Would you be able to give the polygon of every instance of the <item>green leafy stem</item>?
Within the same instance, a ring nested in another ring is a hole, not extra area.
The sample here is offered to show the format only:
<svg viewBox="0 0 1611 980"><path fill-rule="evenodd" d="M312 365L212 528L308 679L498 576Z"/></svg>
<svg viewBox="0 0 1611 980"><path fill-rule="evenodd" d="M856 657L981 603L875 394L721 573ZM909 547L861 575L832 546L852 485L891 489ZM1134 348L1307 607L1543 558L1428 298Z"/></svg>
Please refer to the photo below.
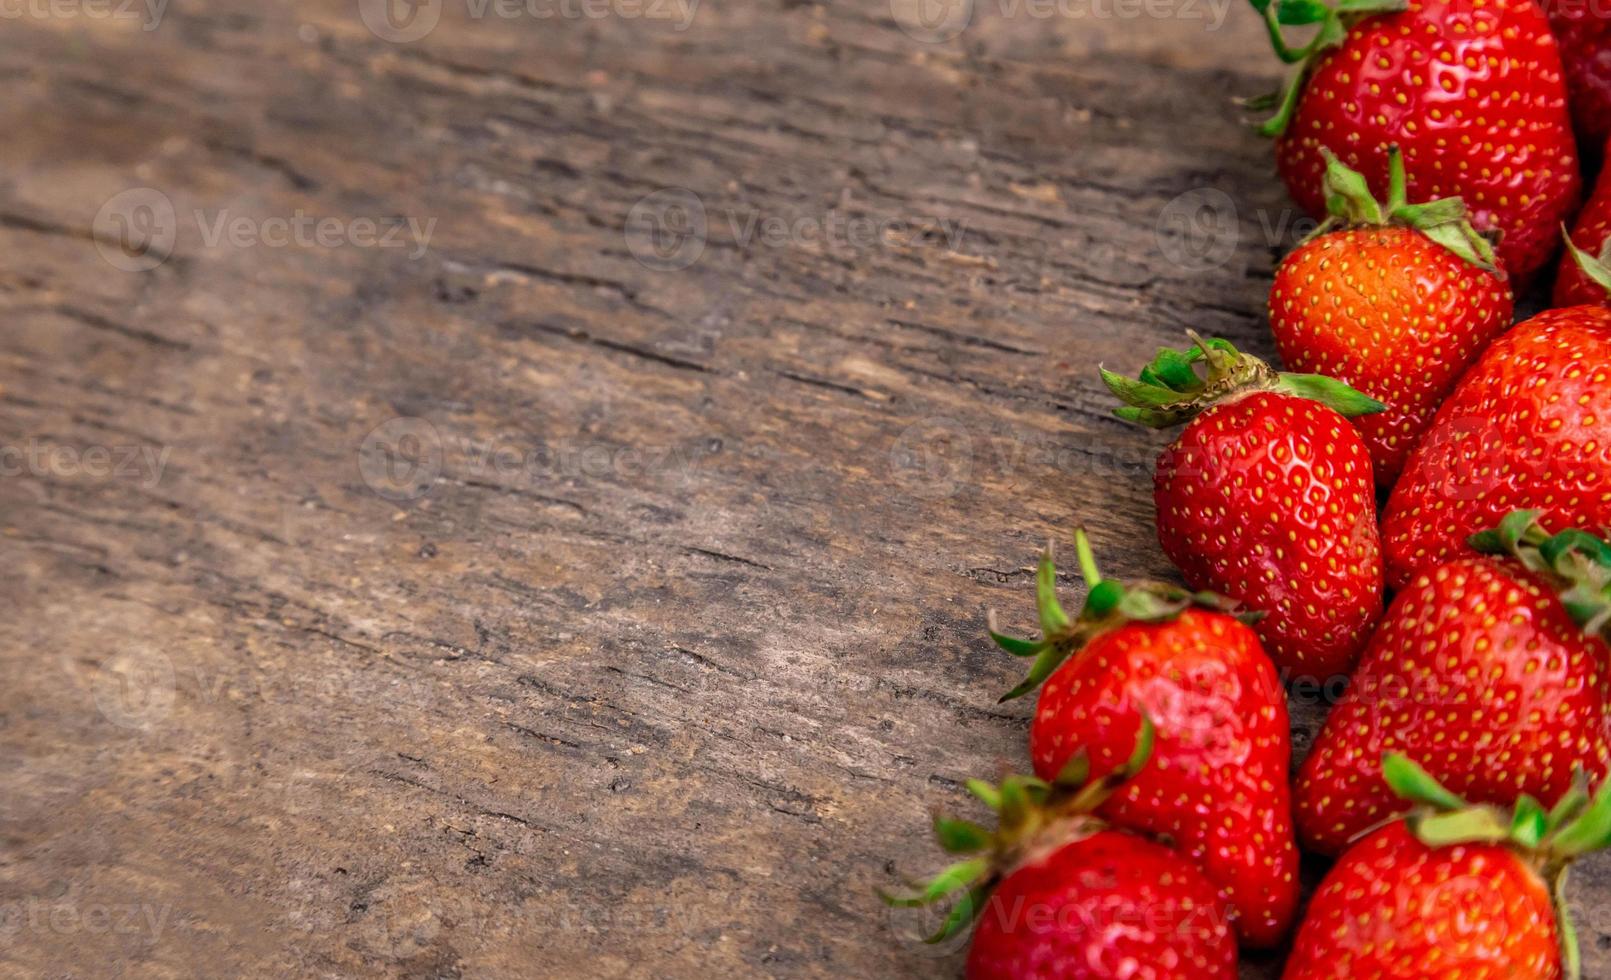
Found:
<svg viewBox="0 0 1611 980"><path fill-rule="evenodd" d="M1249 101L1246 106L1257 109L1275 108L1275 114L1257 128L1262 135L1272 137L1280 135L1289 124L1313 61L1320 54L1343 43L1350 27L1361 18L1376 14L1401 11L1407 8L1407 0L1339 0L1333 5L1317 0L1250 0L1263 20L1276 55L1285 64L1302 66L1289 79L1279 94ZM1307 44L1295 48L1287 41L1285 30L1289 27L1314 26L1318 28Z"/></svg>

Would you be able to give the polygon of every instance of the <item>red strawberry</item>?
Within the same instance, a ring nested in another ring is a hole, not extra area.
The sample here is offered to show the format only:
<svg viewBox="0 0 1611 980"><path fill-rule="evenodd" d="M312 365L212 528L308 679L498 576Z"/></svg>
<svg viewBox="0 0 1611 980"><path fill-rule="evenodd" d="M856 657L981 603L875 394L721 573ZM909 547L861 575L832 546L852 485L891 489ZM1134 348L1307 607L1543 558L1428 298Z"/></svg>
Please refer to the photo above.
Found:
<svg viewBox="0 0 1611 980"><path fill-rule="evenodd" d="M1607 247L1611 242L1611 166L1601 171L1590 199L1580 213L1567 242L1567 249L1560 262L1553 295L1553 305L1559 307L1596 304L1611 305L1611 250Z"/></svg>
<svg viewBox="0 0 1611 980"><path fill-rule="evenodd" d="M1524 322L1494 342L1457 385L1414 450L1384 512L1382 527L1388 582L1396 588L1406 585L1417 572L1471 551L1465 541L1474 531L1493 527L1515 509L1540 508L1549 527L1611 527L1611 310L1583 306L1547 311Z"/></svg>
<svg viewBox="0 0 1611 980"><path fill-rule="evenodd" d="M1191 420L1175 443L1158 459L1155 481L1158 533L1164 550L1194 588L1214 589L1268 615L1257 627L1273 661L1284 674L1327 677L1347 672L1382 610L1383 586L1371 461L1363 441L1344 416L1384 410L1384 406L1337 381L1315 375L1277 374L1260 360L1237 352L1228 342L1198 340L1198 348L1185 353L1162 349L1136 382L1103 370L1104 382L1127 405L1115 414L1157 428ZM1207 378L1196 376L1197 361L1207 360Z"/></svg>
<svg viewBox="0 0 1611 980"><path fill-rule="evenodd" d="M1284 980L1330 980L1347 977L1405 980L1553 980L1580 976L1578 949L1562 892L1567 866L1580 855L1605 847L1611 822L1611 791L1591 799L1583 782L1559 806L1547 812L1533 799L1521 797L1512 813L1489 807L1471 808L1402 756L1394 755L1381 768L1396 790L1422 805L1409 816L1381 828L1351 848L1330 871L1312 899L1285 970Z"/></svg>
<svg viewBox="0 0 1611 980"><path fill-rule="evenodd" d="M1409 0L1399 12L1369 15L1391 5L1385 2L1338 2L1336 10L1317 0L1253 0L1266 19L1279 56L1304 63L1281 98L1278 112L1260 131L1278 136L1277 165L1293 199L1317 219L1327 214L1322 183L1327 148L1381 191L1388 185L1387 146L1400 146L1408 169L1408 196L1416 201L1455 196L1466 201L1477 229L1500 234L1500 265L1523 282L1553 255L1558 227L1577 204L1581 182L1560 57L1545 17L1534 0ZM1320 24L1314 42L1292 51L1281 38L1281 24Z"/></svg>
<svg viewBox="0 0 1611 980"><path fill-rule="evenodd" d="M1611 135L1611 13L1601 0L1546 0L1542 4L1559 47L1572 114L1578 136L1586 150L1601 147Z"/></svg>
<svg viewBox="0 0 1611 980"><path fill-rule="evenodd" d="M1035 644L990 632L1012 654L1036 657L1027 680L1002 700L1020 696L1044 681L1031 730L1030 749L1036 773L1047 779L1067 766L1077 746L1085 746L1094 772L1109 772L1132 752L1135 729L1145 714L1158 725L1155 762L1106 803L1100 814L1119 827L1167 836L1204 869L1237 916L1237 929L1245 942L1259 946L1275 944L1290 926L1297 897L1297 851L1292 827L1289 789L1290 741L1285 697L1273 668L1252 631L1227 611L1228 599L1154 583L1129 586L1100 577L1083 532L1077 536L1081 568L1090 591L1079 617L1071 622L1055 598L1055 569L1049 551L1038 568L1037 601L1044 638Z"/></svg>
<svg viewBox="0 0 1611 980"><path fill-rule="evenodd" d="M1397 148L1389 150L1390 196L1385 207L1372 199L1362 175L1347 168L1327 151L1326 194L1332 217L1278 266L1269 302L1270 321L1283 362L1291 369L1333 377L1388 405L1386 412L1361 416L1354 420L1369 450L1377 483L1391 487L1414 443L1460 375L1493 338L1510 326L1513 297L1503 275L1495 271L1492 247L1469 225L1459 198L1409 206L1404 199L1405 175Z"/></svg>
<svg viewBox="0 0 1611 980"><path fill-rule="evenodd" d="M996 833L968 821L937 818L934 826L942 847L953 853L977 855L950 866L909 897L883 896L892 906L926 905L960 893L931 943L947 940L978 918L965 973L970 980L1232 980L1237 976L1237 949L1214 887L1196 866L1175 851L1149 839L1107 827L1089 812L1145 762L1150 732L1145 726L1129 765L1098 781L1088 782L1083 755L1053 782L1011 775L998 788L970 780L969 788L1000 814Z"/></svg>
<svg viewBox="0 0 1611 980"><path fill-rule="evenodd" d="M1379 759L1390 749L1405 752L1458 792L1482 803L1508 803L1524 792L1552 804L1568 792L1576 767L1602 778L1611 768L1611 647L1584 629L1611 636L1611 547L1577 530L1550 539L1537 524L1535 511L1508 517L1498 532L1478 538L1485 549L1510 556L1461 558L1421 574L1396 598L1363 657L1348 690L1328 718L1295 783L1296 815L1305 846L1335 855L1356 835L1394 813L1398 805L1379 777Z"/></svg>

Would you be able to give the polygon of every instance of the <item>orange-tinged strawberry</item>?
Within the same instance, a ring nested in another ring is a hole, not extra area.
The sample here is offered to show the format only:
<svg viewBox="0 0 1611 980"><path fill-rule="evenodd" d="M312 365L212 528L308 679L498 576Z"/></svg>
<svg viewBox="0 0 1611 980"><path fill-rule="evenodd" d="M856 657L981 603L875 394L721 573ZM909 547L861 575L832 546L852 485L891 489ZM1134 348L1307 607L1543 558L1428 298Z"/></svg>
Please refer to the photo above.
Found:
<svg viewBox="0 0 1611 980"><path fill-rule="evenodd" d="M1093 780L1088 757L1081 754L1051 780L1009 775L998 787L971 779L967 787L999 815L995 832L967 820L935 817L935 834L945 851L966 856L905 896L883 894L887 904L910 907L951 900L951 909L929 942L942 942L959 935L977 919L966 967L968 980L1089 980L1123 977L1133 980L1235 980L1238 954L1226 911L1213 885L1195 865L1178 852L1154 840L1109 827L1092 812L1146 764L1153 736L1146 720L1128 735L1136 749L1121 767Z"/></svg>
<svg viewBox="0 0 1611 980"><path fill-rule="evenodd" d="M1560 54L1544 14L1534 0L1407 0L1396 12L1378 13L1394 3L1339 0L1333 8L1318 0L1253 0L1266 18L1278 56L1301 66L1279 100L1278 112L1260 131L1277 136L1277 166L1294 200L1317 219L1327 214L1321 187L1327 149L1363 175L1378 193L1388 186L1387 147L1400 146L1408 169L1408 194L1415 201L1456 196L1465 201L1478 230L1499 234L1498 255L1503 268L1525 283L1555 251L1557 228L1575 209L1582 188ZM1295 51L1282 39L1282 25L1319 24L1313 42Z"/></svg>
<svg viewBox="0 0 1611 980"><path fill-rule="evenodd" d="M1392 978L1396 980L1577 980L1581 973L1578 948L1564 896L1566 870L1580 855L1606 847L1611 823L1611 794L1604 786L1591 798L1586 778L1577 781L1570 796L1549 811L1529 797L1520 797L1511 810L1469 805L1401 754L1385 758L1381 776L1416 807L1405 817L1380 828L1349 849L1327 875L1310 902L1283 975L1285 980L1339 980L1343 978Z"/></svg>
<svg viewBox="0 0 1611 980"><path fill-rule="evenodd" d="M1362 176L1331 156L1325 179L1331 218L1278 266L1269 301L1270 323L1284 364L1290 369L1330 376L1387 405L1387 410L1353 419L1369 450L1377 483L1392 486L1409 452L1462 372L1511 321L1512 297L1506 277L1495 270L1492 248L1470 225L1458 198L1408 205L1401 156L1391 151L1389 200L1383 205L1372 199Z"/></svg>
<svg viewBox="0 0 1611 980"><path fill-rule="evenodd" d="M1471 552L1466 542L1471 533L1494 526L1513 510L1542 509L1544 523L1553 528L1611 528L1611 309L1583 306L1547 311L1521 323L1496 340L1460 380L1413 452L1389 499L1381 525L1388 583L1398 589L1408 584L1418 572Z"/></svg>
<svg viewBox="0 0 1611 980"><path fill-rule="evenodd" d="M1478 541L1500 555L1458 559L1420 574L1394 601L1360 663L1347 691L1328 718L1295 782L1295 812L1305 846L1334 855L1360 833L1396 812L1398 804L1379 776L1379 761L1388 750L1408 754L1456 792L1483 803L1509 803L1525 792L1552 805L1570 790L1574 771L1582 769L1602 778L1611 768L1611 648L1602 637L1611 614L1611 548L1581 531L1550 537L1536 522L1537 513L1522 511L1506 519L1498 531Z"/></svg>
<svg viewBox="0 0 1611 980"><path fill-rule="evenodd" d="M991 632L1008 652L1036 658L1027 680L1006 697L1020 696L1044 681L1029 739L1035 772L1046 779L1064 769L1080 747L1096 773L1111 771L1131 753L1139 718L1151 718L1158 728L1152 763L1102 806L1099 813L1118 827L1167 836L1205 870L1235 914L1238 934L1251 946L1276 944L1290 926L1296 905L1298 856L1292 824L1289 787L1290 739L1285 697L1274 670L1252 630L1227 611L1235 607L1222 597L1155 583L1127 585L1100 576L1083 533L1076 540L1089 593L1079 618L1070 621L1055 597L1055 570L1049 553L1042 559L1037 580L1037 600L1044 638L1034 643Z"/></svg>
<svg viewBox="0 0 1611 980"><path fill-rule="evenodd" d="M1103 370L1104 382L1127 405L1115 414L1155 428L1187 422L1179 438L1160 455L1154 477L1158 533L1164 551L1194 588L1216 590L1268 615L1256 627L1275 665L1287 677L1329 678L1348 672L1382 610L1383 584L1372 466L1365 444L1346 416L1380 412L1385 406L1337 381L1317 375L1280 374L1222 340L1200 341L1191 352L1161 350L1136 382ZM1209 365L1205 378L1195 373L1199 361Z"/></svg>

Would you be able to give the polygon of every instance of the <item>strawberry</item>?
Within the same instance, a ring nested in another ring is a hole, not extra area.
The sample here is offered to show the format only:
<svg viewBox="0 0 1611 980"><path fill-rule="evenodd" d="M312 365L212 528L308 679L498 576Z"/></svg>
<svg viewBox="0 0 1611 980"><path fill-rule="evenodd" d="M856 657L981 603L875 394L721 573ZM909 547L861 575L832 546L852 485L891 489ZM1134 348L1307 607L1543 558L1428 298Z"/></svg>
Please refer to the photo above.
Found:
<svg viewBox="0 0 1611 980"><path fill-rule="evenodd" d="M927 940L939 943L959 934L978 918L965 970L969 980L1078 980L1125 977L1135 980L1235 980L1238 951L1214 886L1188 859L1158 842L1107 826L1090 812L1146 762L1152 730L1144 723L1131 760L1102 779L1090 780L1086 756L1080 755L1052 781L1009 775L998 788L975 780L967 786L999 815L995 833L968 821L936 817L935 830L942 847L952 853L975 855L950 866L908 896L883 895L894 906L924 906L959 894L938 931Z"/></svg>
<svg viewBox="0 0 1611 980"><path fill-rule="evenodd" d="M1585 148L1600 148L1611 135L1611 16L1601 0L1547 0L1543 5L1560 51L1572 115L1578 136Z"/></svg>
<svg viewBox="0 0 1611 980"><path fill-rule="evenodd" d="M1388 581L1395 588L1406 586L1416 573L1471 551L1465 541L1475 531L1493 526L1516 509L1541 508L1548 526L1595 528L1611 526L1611 310L1583 306L1547 311L1520 324L1494 342L1461 379L1414 450L1389 500L1381 523Z"/></svg>
<svg viewBox="0 0 1611 980"><path fill-rule="evenodd" d="M1049 549L1038 568L1036 600L1044 638L1034 643L990 631L997 643L1015 655L1035 658L1029 677L1002 700L1019 697L1044 682L1029 736L1035 772L1046 779L1063 770L1082 744L1096 773L1110 771L1132 752L1135 729L1144 715L1157 720L1155 762L1103 805L1101 815L1120 828L1168 836L1209 875L1234 913L1240 938L1251 945L1273 945L1290 927L1297 899L1297 856L1289 793L1290 739L1285 697L1274 670L1252 631L1228 611L1235 606L1223 597L1156 583L1128 585L1101 577L1083 532L1075 536L1081 567L1089 592L1079 618L1070 621L1055 597L1055 568Z"/></svg>
<svg viewBox="0 0 1611 980"><path fill-rule="evenodd" d="M1591 196L1579 215L1570 235L1566 240L1567 250L1561 259L1553 292L1553 305L1559 307L1596 304L1611 305L1611 232L1611 166L1602 171Z"/></svg>
<svg viewBox="0 0 1611 980"><path fill-rule="evenodd" d="M1348 850L1326 876L1311 901L1283 975L1285 980L1331 980L1348 977L1406 980L1489 980L1578 978L1581 972L1578 949L1563 893L1567 867L1579 856L1611 844L1611 794L1605 786L1591 799L1586 780L1579 780L1568 797L1548 812L1531 797L1521 797L1511 811L1469 806L1404 756L1392 754L1381 765L1384 777L1417 807L1409 815L1375 831Z"/></svg>
<svg viewBox="0 0 1611 980"><path fill-rule="evenodd" d="M1458 792L1483 803L1506 803L1525 793L1552 804L1569 791L1575 767L1602 777L1611 769L1611 646L1611 547L1579 530L1550 537L1537 522L1537 512L1520 511L1506 519L1497 531L1477 536L1477 545L1498 557L1459 558L1423 573L1398 594L1363 657L1347 692L1332 711L1299 773L1294 792L1298 825L1306 847L1334 855L1353 837L1395 811L1395 802L1379 778L1378 761L1390 749L1408 753Z"/></svg>
<svg viewBox="0 0 1611 980"><path fill-rule="evenodd" d="M1257 627L1273 662L1285 674L1326 678L1347 672L1382 610L1383 586L1371 460L1361 437L1344 416L1380 412L1386 407L1339 382L1316 375L1280 374L1222 340L1201 341L1189 353L1162 349L1136 382L1104 370L1102 379L1127 406L1115 411L1120 417L1157 428L1189 421L1181 435L1159 458L1154 481L1158 531L1162 548L1193 587L1218 591L1268 615ZM1206 361L1207 377L1197 377L1196 362Z"/></svg>
<svg viewBox="0 0 1611 980"><path fill-rule="evenodd" d="M1477 229L1502 235L1497 250L1502 267L1525 283L1553 254L1558 226L1575 208L1582 187L1560 56L1544 14L1533 0L1407 0L1339 0L1335 9L1318 0L1253 0L1265 18L1279 57L1302 64L1281 97L1266 100L1280 109L1260 132L1277 137L1277 166L1294 200L1317 219L1327 214L1322 181L1329 149L1381 191L1389 182L1387 147L1400 146L1407 164L1409 197L1418 201L1454 196L1466 201ZM1319 24L1313 42L1295 51L1282 38L1282 24Z"/></svg>
<svg viewBox="0 0 1611 980"><path fill-rule="evenodd" d="M1385 206L1372 198L1362 176L1322 149L1327 159L1326 196L1332 217L1278 266L1269 301L1270 321L1283 362L1291 369L1331 376L1388 405L1387 411L1354 419L1368 449L1378 484L1392 486L1412 446L1462 372L1511 321L1512 298L1504 275L1495 271L1492 247L1467 222L1463 205L1457 197L1412 206L1405 201L1405 176L1401 156L1395 147L1389 151L1389 198Z"/></svg>

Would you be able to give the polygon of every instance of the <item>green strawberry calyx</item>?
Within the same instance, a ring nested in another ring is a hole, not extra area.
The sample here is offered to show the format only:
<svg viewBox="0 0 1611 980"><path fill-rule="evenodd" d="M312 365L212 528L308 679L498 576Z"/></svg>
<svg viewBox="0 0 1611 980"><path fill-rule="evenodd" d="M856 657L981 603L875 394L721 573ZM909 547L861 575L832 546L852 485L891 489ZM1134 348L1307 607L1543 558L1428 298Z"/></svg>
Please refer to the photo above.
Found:
<svg viewBox="0 0 1611 980"><path fill-rule="evenodd" d="M1346 417L1383 412L1387 406L1338 380L1316 374L1278 373L1261 359L1238 351L1229 341L1217 338L1205 340L1194 332L1187 331L1195 346L1186 350L1161 349L1135 380L1100 368L1102 380L1123 405L1113 411L1120 418L1154 428L1166 428L1189 421L1213 405L1259 391L1281 392L1321 402ZM1199 374L1198 363L1205 367Z"/></svg>
<svg viewBox="0 0 1611 980"><path fill-rule="evenodd" d="M1483 531L1471 536L1468 543L1480 553L1513 557L1530 571L1542 575L1555 586L1564 608L1586 634L1599 636L1611 644L1611 545L1601 538L1580 529L1568 529L1552 535L1541 524L1539 510L1518 510L1505 517L1495 529Z"/></svg>
<svg viewBox="0 0 1611 980"><path fill-rule="evenodd" d="M1575 772L1572 786L1553 807L1546 809L1538 800L1524 793L1509 812L1496 806L1468 804L1402 753L1388 753L1383 760L1383 777L1396 794L1417 806L1405 818L1408 829L1423 843L1433 848L1473 843L1507 846L1537 871L1549 885L1557 921L1563 974L1569 980L1579 980L1582 974L1580 953L1565 894L1567 871L1577 858L1611 846L1611 780L1602 781L1597 791L1590 793L1588 776L1581 768Z"/></svg>
<svg viewBox="0 0 1611 980"><path fill-rule="evenodd" d="M1299 65L1280 91L1258 99L1247 100L1245 107L1257 110L1275 109L1275 114L1258 126L1258 132L1267 137L1277 137L1287 129L1313 65L1326 52L1342 45L1349 31L1358 21L1377 14L1397 12L1407 9L1407 0L1338 0L1332 5L1319 0L1250 0L1263 19L1274 51L1282 63ZM1285 27L1316 26L1316 31L1307 44L1294 48L1286 40Z"/></svg>
<svg viewBox="0 0 1611 980"><path fill-rule="evenodd" d="M1034 659L1026 679L1000 699L1000 703L1019 698L1040 686L1059 666L1098 635L1131 622L1154 623L1169 622L1193 606L1236 616L1248 623L1256 622L1263 614L1241 612L1238 602L1213 592L1188 590L1168 583L1151 582L1125 583L1101 576L1087 535L1081 528L1074 535L1080 569L1088 591L1078 617L1070 619L1056 596L1056 568L1050 543L1041 558L1036 577L1037 610L1043 635L1039 641L1029 641L998 632L993 609L987 616L990 637L1003 649L1014 655Z"/></svg>
<svg viewBox="0 0 1611 980"><path fill-rule="evenodd" d="M1328 149L1321 148L1326 164L1324 188L1329 216L1308 238L1313 239L1339 228L1400 226L1414 229L1468 263L1501 276L1492 242L1471 224L1466 206L1460 197L1448 197L1413 205L1407 202L1407 180L1401 151L1395 144L1388 149L1389 186L1387 202L1379 202L1373 196L1363 175L1347 166Z"/></svg>
<svg viewBox="0 0 1611 980"><path fill-rule="evenodd" d="M1574 262L1584 274L1611 295L1611 238L1602 245L1600 253L1596 256L1579 247L1573 240L1563 225L1562 232L1566 247Z"/></svg>
<svg viewBox="0 0 1611 980"><path fill-rule="evenodd" d="M1007 775L998 786L976 778L966 781L967 790L998 815L994 832L972 821L935 815L933 825L938 844L949 853L968 856L902 894L878 891L880 898L890 907L919 907L955 897L938 931L924 941L939 944L966 929L982 911L992 889L1013 870L1043 855L1105 829L1106 825L1092 815L1110 796L1144 768L1156 742L1153 722L1143 714L1132 755L1123 765L1098 778L1092 777L1089 753L1082 746L1051 782L1027 775Z"/></svg>

